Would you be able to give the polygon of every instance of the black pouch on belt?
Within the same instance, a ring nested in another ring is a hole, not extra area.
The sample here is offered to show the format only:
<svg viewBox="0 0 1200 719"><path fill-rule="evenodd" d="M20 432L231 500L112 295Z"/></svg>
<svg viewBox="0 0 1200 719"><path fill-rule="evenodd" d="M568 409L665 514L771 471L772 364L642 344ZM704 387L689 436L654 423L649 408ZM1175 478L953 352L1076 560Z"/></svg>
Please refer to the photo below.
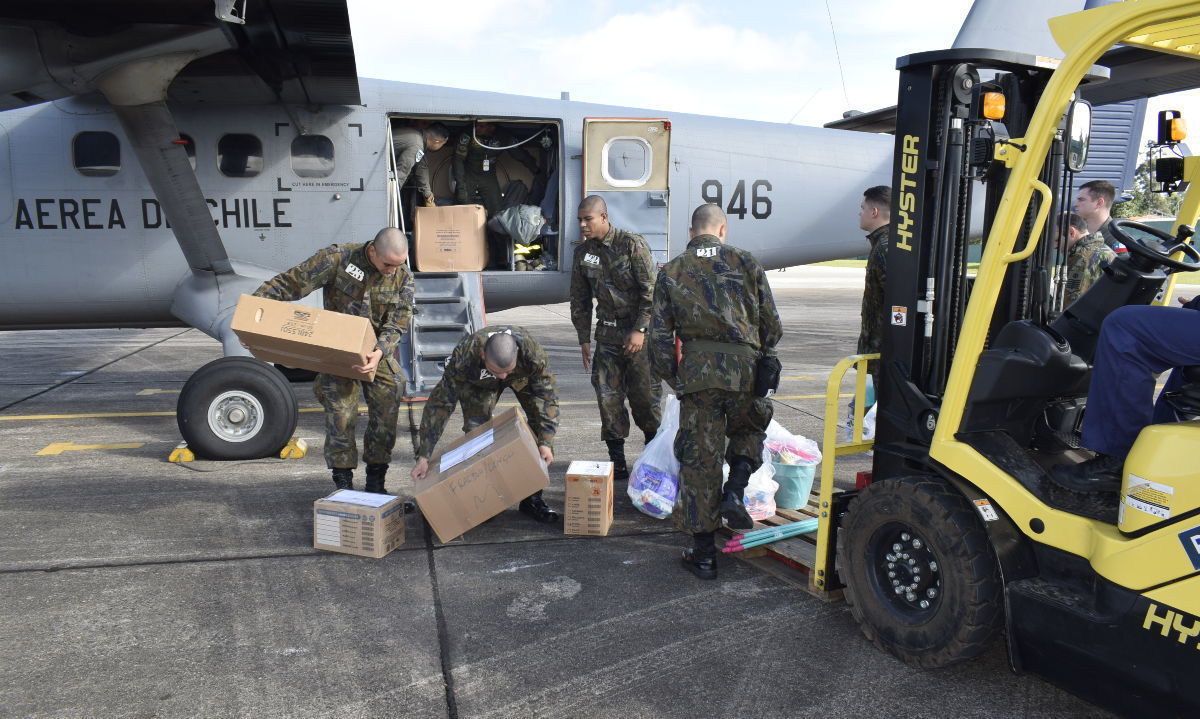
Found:
<svg viewBox="0 0 1200 719"><path fill-rule="evenodd" d="M754 395L758 397L767 397L774 393L778 388L781 376L781 364L777 357L769 357L763 356L756 359L755 370Z"/></svg>

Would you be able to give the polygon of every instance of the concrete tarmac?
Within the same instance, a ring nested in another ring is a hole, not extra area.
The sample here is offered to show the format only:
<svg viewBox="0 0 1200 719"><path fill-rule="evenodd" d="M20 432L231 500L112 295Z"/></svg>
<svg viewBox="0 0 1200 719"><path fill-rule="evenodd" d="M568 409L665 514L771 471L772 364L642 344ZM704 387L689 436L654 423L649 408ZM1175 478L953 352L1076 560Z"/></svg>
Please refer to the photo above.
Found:
<svg viewBox="0 0 1200 719"><path fill-rule="evenodd" d="M607 538L570 537L510 510L446 545L435 540L418 515L409 515L405 545L379 560L313 550L312 502L333 489L321 456L322 416L308 384L293 385L302 408L298 432L311 446L306 459L176 465L165 460L180 439L173 414L179 390L193 371L221 354L216 342L191 329L20 332L0 333L0 715L16 717L496 717L687 718L698 717L1096 717L1108 714L1042 681L1009 671L1002 639L977 660L938 671L914 670L876 649L861 635L844 603L826 603L737 559L722 558L718 581L698 581L677 564L686 538L617 497L616 524ZM836 359L854 352L861 288L806 286L794 273L772 273L787 333L781 346L784 377L775 417L793 432L819 439L826 376ZM565 468L571 459L606 459L593 394L564 304L495 312L488 323L522 323L546 345L559 382L562 418L547 501L561 508ZM413 444L402 431L387 487L408 494ZM868 465L864 457L838 461L842 481ZM636 429L626 447L631 462L643 445ZM454 416L446 438L460 434L460 415Z"/></svg>

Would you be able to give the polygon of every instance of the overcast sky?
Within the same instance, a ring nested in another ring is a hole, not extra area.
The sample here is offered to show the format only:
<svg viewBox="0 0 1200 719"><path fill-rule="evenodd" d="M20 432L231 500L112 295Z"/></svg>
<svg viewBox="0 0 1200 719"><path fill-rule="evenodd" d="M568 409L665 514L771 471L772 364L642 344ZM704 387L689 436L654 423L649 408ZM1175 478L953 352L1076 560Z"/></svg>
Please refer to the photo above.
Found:
<svg viewBox="0 0 1200 719"><path fill-rule="evenodd" d="M660 110L812 125L838 120L846 109L867 111L896 104L896 57L911 53L950 47L972 4L971 0L653 0L649 2L628 0L464 0L405 2L398 0L348 0L358 71L360 76L552 98L567 90L573 100ZM1196 132L1200 132L1200 102L1190 101L1182 106Z"/></svg>

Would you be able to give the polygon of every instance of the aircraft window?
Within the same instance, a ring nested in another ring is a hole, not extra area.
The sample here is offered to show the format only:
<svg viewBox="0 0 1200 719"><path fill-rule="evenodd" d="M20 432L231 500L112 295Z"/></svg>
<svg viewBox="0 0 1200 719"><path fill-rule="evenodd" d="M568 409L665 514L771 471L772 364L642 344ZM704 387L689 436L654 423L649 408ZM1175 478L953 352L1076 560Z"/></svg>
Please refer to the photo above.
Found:
<svg viewBox="0 0 1200 719"><path fill-rule="evenodd" d="M603 150L602 173L606 182L615 187L638 187L645 184L650 177L652 149L644 139L635 137L615 137L605 143Z"/></svg>
<svg viewBox="0 0 1200 719"><path fill-rule="evenodd" d="M332 141L328 137L321 135L303 135L295 137L291 145L291 155L292 169L298 177L326 177L332 174L334 169L334 149Z"/></svg>
<svg viewBox="0 0 1200 719"><path fill-rule="evenodd" d="M218 143L217 151L218 157L218 166L221 173L229 177L253 177L261 173L264 165L262 143L256 136L248 134L228 134L221 137Z"/></svg>
<svg viewBox="0 0 1200 719"><path fill-rule="evenodd" d="M120 142L114 134L104 131L83 131L76 135L73 142L73 158L75 169L82 175L92 177L105 177L114 175L121 169Z"/></svg>
<svg viewBox="0 0 1200 719"><path fill-rule="evenodd" d="M193 171L196 169L196 161L195 144L193 139L189 135L181 134L180 138L187 154L190 165Z"/></svg>

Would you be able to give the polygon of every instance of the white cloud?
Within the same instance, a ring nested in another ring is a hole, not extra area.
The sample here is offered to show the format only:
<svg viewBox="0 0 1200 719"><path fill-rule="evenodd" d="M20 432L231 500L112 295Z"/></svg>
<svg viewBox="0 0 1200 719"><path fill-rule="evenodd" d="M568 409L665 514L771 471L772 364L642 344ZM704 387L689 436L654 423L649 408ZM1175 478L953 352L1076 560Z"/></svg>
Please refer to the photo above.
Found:
<svg viewBox="0 0 1200 719"><path fill-rule="evenodd" d="M597 75L652 69L658 71L668 68L685 68L699 76L714 69L748 71L795 66L805 61L803 34L795 33L775 38L756 30L716 23L705 9L690 3L649 13L632 13L613 16L602 27L577 35L558 38L547 44L541 60L562 72L563 67L580 74Z"/></svg>

